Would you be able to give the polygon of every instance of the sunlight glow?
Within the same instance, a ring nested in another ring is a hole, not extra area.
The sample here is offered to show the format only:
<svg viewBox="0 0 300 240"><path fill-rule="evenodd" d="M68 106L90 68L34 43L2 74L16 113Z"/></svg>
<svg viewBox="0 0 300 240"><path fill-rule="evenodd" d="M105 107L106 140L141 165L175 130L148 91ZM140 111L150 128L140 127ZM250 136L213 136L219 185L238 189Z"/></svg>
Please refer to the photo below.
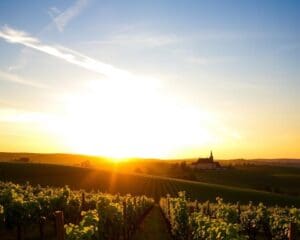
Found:
<svg viewBox="0 0 300 240"><path fill-rule="evenodd" d="M158 157L162 158L167 157L173 152L195 143L200 145L205 144L214 140L214 136L208 130L206 124L211 120L205 113L201 114L196 110L179 104L179 102L169 96L162 95L158 80L157 82L147 78L124 80L115 79L91 81L82 92L75 94L65 96L66 115L63 120L58 121L52 128L59 133L60 137L65 141L72 152L94 154L99 154L114 158L116 162L127 157Z"/></svg>

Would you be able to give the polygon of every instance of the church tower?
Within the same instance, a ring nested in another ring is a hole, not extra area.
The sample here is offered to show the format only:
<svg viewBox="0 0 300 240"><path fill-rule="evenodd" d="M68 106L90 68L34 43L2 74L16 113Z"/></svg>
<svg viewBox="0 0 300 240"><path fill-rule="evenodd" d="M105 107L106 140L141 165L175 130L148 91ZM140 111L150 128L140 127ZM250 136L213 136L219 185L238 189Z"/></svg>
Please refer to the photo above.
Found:
<svg viewBox="0 0 300 240"><path fill-rule="evenodd" d="M212 163L214 161L213 154L211 150L210 152L210 157L209 158L211 161Z"/></svg>

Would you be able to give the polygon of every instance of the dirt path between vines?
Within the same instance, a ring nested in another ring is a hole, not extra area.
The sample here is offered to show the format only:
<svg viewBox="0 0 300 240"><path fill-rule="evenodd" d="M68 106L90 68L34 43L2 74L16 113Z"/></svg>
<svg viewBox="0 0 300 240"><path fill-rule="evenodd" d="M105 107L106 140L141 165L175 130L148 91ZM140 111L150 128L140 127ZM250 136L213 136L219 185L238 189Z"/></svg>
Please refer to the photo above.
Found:
<svg viewBox="0 0 300 240"><path fill-rule="evenodd" d="M168 231L168 229L164 218L163 217L158 205L155 205L153 208L144 219L143 221L138 228L133 238L133 240L171 240L171 237Z"/></svg>

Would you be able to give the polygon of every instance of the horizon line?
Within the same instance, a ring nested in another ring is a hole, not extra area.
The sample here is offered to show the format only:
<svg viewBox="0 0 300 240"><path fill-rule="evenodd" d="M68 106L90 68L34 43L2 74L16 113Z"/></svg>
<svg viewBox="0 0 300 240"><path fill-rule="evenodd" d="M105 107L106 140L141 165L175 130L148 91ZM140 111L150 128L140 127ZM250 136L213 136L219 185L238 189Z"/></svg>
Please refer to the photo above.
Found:
<svg viewBox="0 0 300 240"><path fill-rule="evenodd" d="M22 152L24 151L16 152L12 152L0 151L0 154L26 154L47 155L70 155L83 156L100 158L109 159L117 159L117 157L111 157L102 155L98 155L81 153L61 152ZM258 158L260 157L253 158L249 158L238 157L234 158L227 158L213 159L220 161L225 161L240 160L245 161L266 160L295 160L300 161L300 157L293 158L283 157L273 157L275 158L270 157ZM132 156L134 157L126 157L122 158L122 156L120 159L132 160L136 159L143 160L148 160L167 161L186 161L196 159L200 158L198 157L180 158L161 158L141 157L136 157Z"/></svg>

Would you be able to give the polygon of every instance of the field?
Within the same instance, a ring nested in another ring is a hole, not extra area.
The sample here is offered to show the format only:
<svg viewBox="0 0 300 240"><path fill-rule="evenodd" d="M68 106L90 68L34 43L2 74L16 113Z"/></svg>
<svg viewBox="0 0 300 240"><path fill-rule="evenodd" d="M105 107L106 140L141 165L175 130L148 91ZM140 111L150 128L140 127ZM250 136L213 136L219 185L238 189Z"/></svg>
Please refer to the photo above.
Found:
<svg viewBox="0 0 300 240"><path fill-rule="evenodd" d="M298 184L300 175L300 168L291 167L283 166L261 165L238 165L231 169L227 169L224 171L183 171L173 172L169 171L169 175L174 177L178 177L182 176L188 178L190 177L194 180L204 182L220 184L230 186L234 186L244 188L248 188L283 194L295 196L300 196L300 189Z"/></svg>
<svg viewBox="0 0 300 240"><path fill-rule="evenodd" d="M11 181L17 183L23 183L27 181L34 185L39 184L43 186L62 186L67 185L74 189L99 190L104 192L139 195L144 194L153 198L157 201L168 193L174 196L180 191L186 191L187 197L192 200L196 199L202 201L209 200L214 201L217 196L221 196L225 201L247 203L252 200L255 203L262 202L268 205L289 205L300 206L300 197L290 196L245 188L209 183L170 178L165 177L153 176L142 174L128 174L112 171L65 166L46 164L18 163L6 163L2 162L0 165L0 181Z"/></svg>
<svg viewBox="0 0 300 240"><path fill-rule="evenodd" d="M29 163L37 163L54 164L72 166L86 166L109 171L113 168L119 172L134 173L180 179L196 181L237 187L282 194L292 196L300 196L300 190L298 183L300 176L300 160L268 160L264 159L258 160L227 160L220 161L221 165L228 168L224 171L210 171L196 170L185 168L181 166L184 161L187 165L195 160L190 159L186 160L181 160L163 161L155 159L132 159L116 164L109 159L101 157L67 154L44 154L22 153L0 153L0 161L11 162L18 162L17 160L22 158L29 159Z"/></svg>

